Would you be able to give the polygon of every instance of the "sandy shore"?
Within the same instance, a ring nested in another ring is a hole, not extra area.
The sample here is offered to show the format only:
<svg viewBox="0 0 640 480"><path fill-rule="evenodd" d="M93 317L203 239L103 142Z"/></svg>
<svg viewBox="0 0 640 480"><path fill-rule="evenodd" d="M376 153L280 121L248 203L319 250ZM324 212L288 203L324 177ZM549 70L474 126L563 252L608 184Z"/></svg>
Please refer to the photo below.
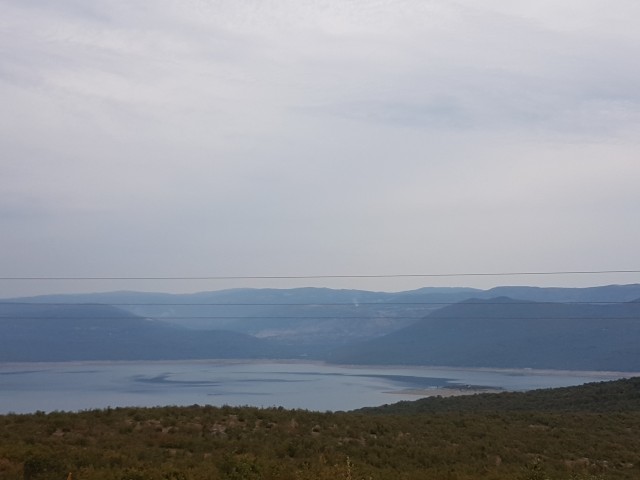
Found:
<svg viewBox="0 0 640 480"><path fill-rule="evenodd" d="M470 387L466 388L462 387L461 388L451 387L443 387L441 388L417 389L407 389L384 392L387 393L401 395L414 395L421 398L432 397L443 397L443 398L456 396L471 395L483 393L499 393L505 391L501 389L495 388L476 387L478 388Z"/></svg>

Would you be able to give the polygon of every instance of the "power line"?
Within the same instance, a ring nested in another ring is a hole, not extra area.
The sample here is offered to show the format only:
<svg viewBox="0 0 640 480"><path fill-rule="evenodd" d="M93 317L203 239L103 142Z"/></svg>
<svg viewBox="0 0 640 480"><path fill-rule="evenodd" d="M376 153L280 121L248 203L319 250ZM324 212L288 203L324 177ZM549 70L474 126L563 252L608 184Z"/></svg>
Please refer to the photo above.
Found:
<svg viewBox="0 0 640 480"><path fill-rule="evenodd" d="M126 306L164 306L185 307L208 306L220 307L235 306L283 306L310 307L343 306L358 308L362 306L438 306L461 305L555 305L607 305L630 304L634 301L539 301L535 300L523 301L512 301L508 303L487 301L470 302L465 300L444 302L338 302L283 303L279 302L267 303L255 303L251 302L241 303L156 303L131 303L109 302L26 302L4 301L0 300L0 307L5 305L18 306L76 306L80 307L105 306L121 307Z"/></svg>
<svg viewBox="0 0 640 480"><path fill-rule="evenodd" d="M153 317L149 316L137 316L131 317L123 316L77 317L55 316L0 316L0 321L5 320L78 320L82 321L95 320L131 320L136 318L143 319L151 319L160 321L171 320L284 320L348 320L352 319L385 320L452 320L456 319L471 320L529 320L533 321L546 320L633 320L640 321L639 316L618 316L614 317L592 316L587 315L566 317L562 316L538 316L534 315L528 316L479 316L475 315L462 317L449 315L443 316L434 315L422 316L383 316L365 315L363 316L166 316Z"/></svg>
<svg viewBox="0 0 640 480"><path fill-rule="evenodd" d="M405 274L343 274L321 275L256 275L234 276L100 276L50 276L0 277L1 281L130 281L139 281L143 280L156 281L197 281L220 280L268 280L339 279L394 278L425 278L448 277L495 277L518 276L543 276L576 275L625 274L638 274L640 270L567 270L565 271L532 271L510 272L476 272L454 273L427 273Z"/></svg>

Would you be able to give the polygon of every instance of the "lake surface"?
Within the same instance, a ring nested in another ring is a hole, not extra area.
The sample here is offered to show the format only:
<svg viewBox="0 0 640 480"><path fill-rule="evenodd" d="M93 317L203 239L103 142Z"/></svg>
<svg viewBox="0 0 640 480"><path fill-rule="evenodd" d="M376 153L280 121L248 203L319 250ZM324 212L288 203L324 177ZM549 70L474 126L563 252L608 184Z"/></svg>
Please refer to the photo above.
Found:
<svg viewBox="0 0 640 480"><path fill-rule="evenodd" d="M59 410L70 411L123 406L200 405L221 405L267 407L278 406L320 411L348 410L420 398L416 391L437 393L442 388L471 386L488 387L515 391L575 385L596 381L610 380L634 375L628 373L469 369L454 368L366 366L339 366L320 363L223 361L98 362L0 364L0 413L22 413Z"/></svg>

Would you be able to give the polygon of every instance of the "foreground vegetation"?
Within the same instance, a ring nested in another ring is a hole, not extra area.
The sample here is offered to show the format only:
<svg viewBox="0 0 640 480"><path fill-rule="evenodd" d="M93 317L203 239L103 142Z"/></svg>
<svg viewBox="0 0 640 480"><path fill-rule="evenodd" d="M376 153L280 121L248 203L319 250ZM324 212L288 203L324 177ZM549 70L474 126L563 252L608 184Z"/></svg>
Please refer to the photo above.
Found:
<svg viewBox="0 0 640 480"><path fill-rule="evenodd" d="M519 394L478 395L464 398L434 399L364 411L323 413L295 410L199 406L150 408L121 408L70 413L58 412L0 416L0 480L64 480L71 471L75 480L229 480L276 479L287 480L324 479L407 479L519 479L528 480L557 479L640 479L640 378L572 388Z"/></svg>

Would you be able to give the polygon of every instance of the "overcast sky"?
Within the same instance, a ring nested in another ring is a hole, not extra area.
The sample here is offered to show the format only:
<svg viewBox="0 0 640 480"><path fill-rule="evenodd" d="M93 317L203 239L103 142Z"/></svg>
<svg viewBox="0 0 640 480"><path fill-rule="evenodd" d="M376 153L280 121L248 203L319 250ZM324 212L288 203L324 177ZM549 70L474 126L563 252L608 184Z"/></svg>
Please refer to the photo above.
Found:
<svg viewBox="0 0 640 480"><path fill-rule="evenodd" d="M359 275L580 270L627 270L640 269L640 3L635 0L538 0L210 0L0 0L0 277L81 276L148 276ZM446 285L488 287L500 284L587 285L640 282L639 274L618 275L235 282L92 282L0 281L0 297L31 293L125 289L176 291L212 290L240 286L283 287L313 285L388 290Z"/></svg>

